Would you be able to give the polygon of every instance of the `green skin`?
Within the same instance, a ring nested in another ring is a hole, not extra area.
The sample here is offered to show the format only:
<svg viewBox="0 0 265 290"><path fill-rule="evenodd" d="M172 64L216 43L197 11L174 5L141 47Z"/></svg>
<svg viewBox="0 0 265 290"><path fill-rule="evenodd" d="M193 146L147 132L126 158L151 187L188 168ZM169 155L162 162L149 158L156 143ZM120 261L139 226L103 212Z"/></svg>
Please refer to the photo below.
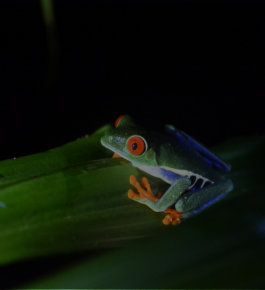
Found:
<svg viewBox="0 0 265 290"><path fill-rule="evenodd" d="M222 175L212 166L201 157L196 150L189 150L170 135L151 131L147 131L135 125L129 116L125 115L119 122L117 127L101 138L102 145L130 162L139 169L163 180L171 185L159 200L155 202L147 199L135 199L135 201L142 203L149 207L154 211L161 212L174 205L176 210L183 213L183 217L187 217L202 210L206 207L218 200L233 189L232 181ZM127 148L127 139L135 135L143 138L146 144L146 151L139 155L135 155L129 152ZM203 188L192 190L192 183L190 177L193 175L211 183ZM173 173L169 179L165 173Z"/></svg>

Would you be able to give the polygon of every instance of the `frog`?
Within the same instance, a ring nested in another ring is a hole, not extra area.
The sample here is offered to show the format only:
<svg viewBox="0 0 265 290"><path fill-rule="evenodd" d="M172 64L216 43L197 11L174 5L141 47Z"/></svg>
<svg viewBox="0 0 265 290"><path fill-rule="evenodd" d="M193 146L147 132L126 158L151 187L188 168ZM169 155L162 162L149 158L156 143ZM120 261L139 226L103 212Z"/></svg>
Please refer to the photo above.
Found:
<svg viewBox="0 0 265 290"><path fill-rule="evenodd" d="M145 205L155 212L163 212L166 214L162 220L164 225L179 225L181 221L202 211L222 199L233 190L233 184L231 179L227 177L227 173L231 171L231 166L188 134L172 125L165 125L162 130L149 129L136 123L129 115L122 115L116 120L115 124L100 140L102 145L114 153L113 158L122 158L126 160L145 174L141 180L137 180L136 175L129 175L129 182L132 187L128 191L128 198L134 201ZM151 187L148 175L159 179L168 184L167 190L163 193L159 192L155 194Z"/></svg>

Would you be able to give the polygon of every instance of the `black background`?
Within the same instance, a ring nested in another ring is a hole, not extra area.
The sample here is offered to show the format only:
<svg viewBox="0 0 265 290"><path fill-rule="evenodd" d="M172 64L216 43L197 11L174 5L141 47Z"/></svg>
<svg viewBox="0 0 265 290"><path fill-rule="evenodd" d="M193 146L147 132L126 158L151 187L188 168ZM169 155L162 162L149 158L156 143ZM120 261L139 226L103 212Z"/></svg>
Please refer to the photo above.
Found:
<svg viewBox="0 0 265 290"><path fill-rule="evenodd" d="M233 136L246 135L264 132L264 112L263 98L265 91L264 79L265 49L265 23L263 2L229 1L214 2L210 1L81 1L54 1L57 46L51 55L49 51L47 32L43 21L40 1L6 1L2 4L1 15L1 101L0 105L1 145L0 159L29 154L45 150L91 133L101 125L113 121L121 114L128 113L141 120L153 120L160 123L171 123L189 133L207 145L212 146Z"/></svg>

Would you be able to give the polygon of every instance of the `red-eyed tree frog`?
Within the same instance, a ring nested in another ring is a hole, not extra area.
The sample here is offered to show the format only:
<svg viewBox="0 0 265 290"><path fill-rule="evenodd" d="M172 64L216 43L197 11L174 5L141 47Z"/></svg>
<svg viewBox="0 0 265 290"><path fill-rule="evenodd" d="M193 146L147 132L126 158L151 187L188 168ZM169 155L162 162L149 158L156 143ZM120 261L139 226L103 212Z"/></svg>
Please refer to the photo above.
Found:
<svg viewBox="0 0 265 290"><path fill-rule="evenodd" d="M101 138L102 145L115 153L113 157L121 157L132 163L132 165L153 176L161 179L170 185L164 194L155 195L152 190L147 177L142 177L141 185L133 174L129 177L130 184L136 188L137 192L131 189L128 192L128 197L137 202L144 204L156 212L164 212L167 214L162 221L166 225L178 225L182 219L199 212L223 197L234 188L231 180L222 175L217 171L230 172L230 166L223 161L187 134L171 125L165 126L164 132L149 131L135 124L128 114L117 118L114 128Z"/></svg>

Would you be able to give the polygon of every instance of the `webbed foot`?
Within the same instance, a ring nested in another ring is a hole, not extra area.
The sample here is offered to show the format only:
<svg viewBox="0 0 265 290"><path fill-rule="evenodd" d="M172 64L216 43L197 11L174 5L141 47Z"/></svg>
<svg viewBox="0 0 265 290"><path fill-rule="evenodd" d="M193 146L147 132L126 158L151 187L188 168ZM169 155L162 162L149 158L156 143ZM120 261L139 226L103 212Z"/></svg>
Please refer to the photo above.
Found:
<svg viewBox="0 0 265 290"><path fill-rule="evenodd" d="M153 193L151 189L151 187L147 178L145 177L143 177L141 181L142 185L139 183L134 175L131 175L129 180L131 185L132 185L137 189L138 193L136 193L131 189L129 189L128 193L128 197L131 199L138 200L147 199L145 200L150 200L154 202L156 202L158 199Z"/></svg>
<svg viewBox="0 0 265 290"><path fill-rule="evenodd" d="M134 175L131 175L129 180L131 185L133 185L136 189L138 193L131 189L129 189L128 194L129 198L141 203L145 204L155 211L161 211L159 210L155 210L155 205L162 195L163 194L159 193L155 196L153 192L152 191L150 184L147 178L143 177L141 181L141 184L139 183ZM180 212L176 210L171 208L167 208L167 209L163 211L168 214L165 217L162 221L164 225L176 225L180 223L181 216Z"/></svg>
<svg viewBox="0 0 265 290"><path fill-rule="evenodd" d="M168 213L162 221L164 225L168 225L173 224L171 225L176 225L180 224L181 220L181 216L182 216L180 212L174 209L169 208L164 211L166 213Z"/></svg>

